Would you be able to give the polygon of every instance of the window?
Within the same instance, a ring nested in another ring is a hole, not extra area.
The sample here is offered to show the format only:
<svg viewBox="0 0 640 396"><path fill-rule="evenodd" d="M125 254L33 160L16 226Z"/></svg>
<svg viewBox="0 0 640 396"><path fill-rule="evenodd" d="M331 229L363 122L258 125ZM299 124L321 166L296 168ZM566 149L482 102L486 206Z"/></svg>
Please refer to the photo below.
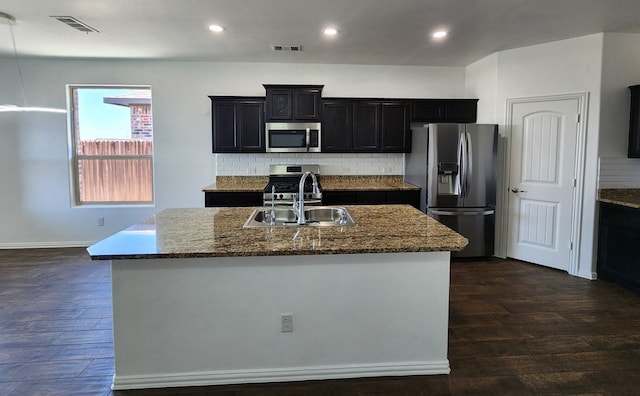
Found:
<svg viewBox="0 0 640 396"><path fill-rule="evenodd" d="M76 205L145 204L153 204L153 130L151 102L151 88L147 86L88 86L74 85L68 87L70 109L70 156L72 173L74 201Z"/></svg>

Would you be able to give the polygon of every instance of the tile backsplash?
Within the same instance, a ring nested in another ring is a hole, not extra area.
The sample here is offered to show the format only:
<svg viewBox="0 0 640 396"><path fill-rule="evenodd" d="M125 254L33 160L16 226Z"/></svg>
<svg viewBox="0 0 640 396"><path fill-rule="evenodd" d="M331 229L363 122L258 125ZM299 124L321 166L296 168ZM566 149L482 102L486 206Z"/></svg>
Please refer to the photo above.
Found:
<svg viewBox="0 0 640 396"><path fill-rule="evenodd" d="M640 188L640 159L622 158L617 158L599 157L599 173L598 188L604 189L617 188Z"/></svg>
<svg viewBox="0 0 640 396"><path fill-rule="evenodd" d="M322 175L403 175L404 154L349 154L287 153L269 153L267 154L216 154L216 176L269 175L269 164L319 164Z"/></svg>

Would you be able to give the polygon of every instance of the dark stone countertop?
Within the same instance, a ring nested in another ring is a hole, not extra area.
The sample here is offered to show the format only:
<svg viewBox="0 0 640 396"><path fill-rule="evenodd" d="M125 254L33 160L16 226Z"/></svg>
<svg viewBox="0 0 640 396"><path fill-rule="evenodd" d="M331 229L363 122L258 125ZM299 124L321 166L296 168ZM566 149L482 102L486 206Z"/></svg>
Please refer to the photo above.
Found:
<svg viewBox="0 0 640 396"><path fill-rule="evenodd" d="M139 224L134 225L87 248L92 259L105 260L163 258L214 257L341 254L458 251L467 246L468 240L410 205L355 205L346 207L357 222L356 226L318 227L286 227L242 228L255 207L235 208L201 208L167 209Z"/></svg>

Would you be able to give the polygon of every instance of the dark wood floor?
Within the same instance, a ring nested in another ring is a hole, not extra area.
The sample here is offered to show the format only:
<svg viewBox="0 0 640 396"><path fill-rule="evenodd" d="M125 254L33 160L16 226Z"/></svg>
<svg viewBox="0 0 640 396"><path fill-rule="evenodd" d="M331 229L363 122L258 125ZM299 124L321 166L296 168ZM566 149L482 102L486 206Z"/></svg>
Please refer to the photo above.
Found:
<svg viewBox="0 0 640 396"><path fill-rule="evenodd" d="M108 262L91 262L83 249L36 249L32 250L0 250L0 395L103 395L126 396L149 395L204 395L227 396L265 395L389 395L480 394L492 395L513 394L606 394L619 395L640 393L640 297L611 284L572 277L562 272L511 260L466 261L452 263L449 345L449 356L452 372L447 376L422 376L241 385L194 388L113 392L109 389L113 373L113 353L111 327L110 276Z"/></svg>

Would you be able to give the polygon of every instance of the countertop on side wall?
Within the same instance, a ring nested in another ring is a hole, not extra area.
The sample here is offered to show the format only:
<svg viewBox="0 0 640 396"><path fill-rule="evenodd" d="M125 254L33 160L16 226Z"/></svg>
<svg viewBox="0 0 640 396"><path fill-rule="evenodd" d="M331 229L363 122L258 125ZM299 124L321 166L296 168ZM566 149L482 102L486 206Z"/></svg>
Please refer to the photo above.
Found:
<svg viewBox="0 0 640 396"><path fill-rule="evenodd" d="M320 227L286 227L242 228L254 209L250 207L232 208L205 208L167 209L139 224L134 225L88 248L92 259L114 260L121 259L259 256L380 253L399 253L445 251L459 251L467 245L467 239L418 210L408 205L356 205L346 207L358 224L354 226Z"/></svg>
<svg viewBox="0 0 640 396"><path fill-rule="evenodd" d="M267 184L269 179L268 176L218 176L215 183L202 189L205 192L262 192Z"/></svg>
<svg viewBox="0 0 640 396"><path fill-rule="evenodd" d="M420 190L417 186L404 182L402 175L369 175L355 176L321 175L320 180L323 190L328 191L374 191L376 190L385 191ZM268 176L217 176L216 183L202 189L205 192L262 192L268 181Z"/></svg>
<svg viewBox="0 0 640 396"><path fill-rule="evenodd" d="M380 191L396 190L400 191L405 190L419 190L420 188L414 185L404 182L402 175L380 175L358 176L340 176L328 175L326 176L321 176L321 184L323 189L327 191L361 191L382 190Z"/></svg>
<svg viewBox="0 0 640 396"><path fill-rule="evenodd" d="M635 208L640 208L640 189L600 189L598 192L598 201L605 202Z"/></svg>

